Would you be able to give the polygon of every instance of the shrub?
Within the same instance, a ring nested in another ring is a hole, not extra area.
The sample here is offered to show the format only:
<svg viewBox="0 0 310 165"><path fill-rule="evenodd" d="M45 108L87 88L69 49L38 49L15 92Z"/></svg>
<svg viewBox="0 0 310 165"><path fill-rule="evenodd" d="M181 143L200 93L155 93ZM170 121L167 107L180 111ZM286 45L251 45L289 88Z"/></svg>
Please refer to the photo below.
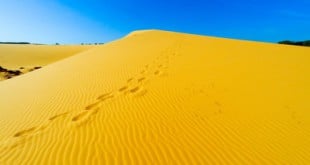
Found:
<svg viewBox="0 0 310 165"><path fill-rule="evenodd" d="M288 40L284 40L284 41L277 42L280 44L292 45L303 46L310 46L310 40L302 41L296 41L298 42Z"/></svg>

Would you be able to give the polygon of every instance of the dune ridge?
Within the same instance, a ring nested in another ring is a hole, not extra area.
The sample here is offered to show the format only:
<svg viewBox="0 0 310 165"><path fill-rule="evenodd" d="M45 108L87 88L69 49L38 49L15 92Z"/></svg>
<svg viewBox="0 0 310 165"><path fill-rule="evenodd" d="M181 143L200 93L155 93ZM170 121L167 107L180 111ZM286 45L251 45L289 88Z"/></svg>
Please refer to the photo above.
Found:
<svg viewBox="0 0 310 165"><path fill-rule="evenodd" d="M124 38L105 45L99 46L49 65L41 69L0 84L0 164L181 164L309 164L309 139L310 117L308 113L310 90L308 86L310 79L308 75L310 68L308 64L310 49L269 44L233 40L153 30L133 33Z"/></svg>

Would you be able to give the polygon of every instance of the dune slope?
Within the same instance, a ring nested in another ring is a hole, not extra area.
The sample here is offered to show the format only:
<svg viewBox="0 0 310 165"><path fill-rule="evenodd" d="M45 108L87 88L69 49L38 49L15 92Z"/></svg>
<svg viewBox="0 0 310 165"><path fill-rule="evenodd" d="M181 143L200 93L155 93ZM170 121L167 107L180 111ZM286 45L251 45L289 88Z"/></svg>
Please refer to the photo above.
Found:
<svg viewBox="0 0 310 165"><path fill-rule="evenodd" d="M42 45L20 45L0 44L0 81L12 78L16 76L30 72L40 68L43 66L50 64L54 62L76 54L83 51L93 48L93 46L68 45L64 46Z"/></svg>
<svg viewBox="0 0 310 165"><path fill-rule="evenodd" d="M295 47L216 38L160 31L141 31L133 33L122 39L87 51L47 66L41 69L0 84L0 164L310 164L310 105L309 48Z"/></svg>
<svg viewBox="0 0 310 165"><path fill-rule="evenodd" d="M44 66L51 63L73 55L78 53L89 49L93 47L93 46L68 45L63 46L57 45L58 46L52 45L18 45L0 44L0 65L5 68L12 69L18 69L22 67Z"/></svg>

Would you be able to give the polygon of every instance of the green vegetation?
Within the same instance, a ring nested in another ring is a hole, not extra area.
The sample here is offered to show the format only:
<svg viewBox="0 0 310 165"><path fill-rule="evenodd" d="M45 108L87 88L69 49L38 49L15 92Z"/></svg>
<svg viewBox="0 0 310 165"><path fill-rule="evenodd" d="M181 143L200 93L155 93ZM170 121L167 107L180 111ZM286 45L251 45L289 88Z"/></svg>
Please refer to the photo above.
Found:
<svg viewBox="0 0 310 165"><path fill-rule="evenodd" d="M303 46L310 46L310 40L303 41L299 41L295 42L295 41L286 40L284 41L277 42L280 44L292 45Z"/></svg>
<svg viewBox="0 0 310 165"><path fill-rule="evenodd" d="M11 79L12 78L20 75L25 73L27 72L22 72L23 69L24 71L25 67L20 67L19 69L21 70L12 70L5 68L1 66L0 67L0 80L1 82L1 78L7 79ZM33 68L31 68L27 71L30 72L35 70L43 68L41 66L37 66Z"/></svg>

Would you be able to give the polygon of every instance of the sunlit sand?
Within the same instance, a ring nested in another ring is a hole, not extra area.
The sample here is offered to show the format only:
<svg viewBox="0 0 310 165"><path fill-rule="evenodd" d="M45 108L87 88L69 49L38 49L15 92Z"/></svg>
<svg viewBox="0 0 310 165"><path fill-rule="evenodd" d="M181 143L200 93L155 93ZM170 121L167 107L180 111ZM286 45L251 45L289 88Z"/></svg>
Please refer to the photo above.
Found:
<svg viewBox="0 0 310 165"><path fill-rule="evenodd" d="M135 32L121 39L104 45L89 47L72 46L72 48L55 46L43 49L39 59L31 52L35 47L20 48L16 46L16 55L9 57L3 57L2 52L8 51L8 47L0 46L0 58L13 58L13 62L3 62L4 67L11 68L43 66L43 68L0 82L0 165L43 164L162 164L310 164L310 75L310 48L252 42L209 37L169 32L151 30Z"/></svg>
<svg viewBox="0 0 310 165"><path fill-rule="evenodd" d="M42 67L52 63L68 57L76 54L82 51L92 48L94 46L62 46L40 45L18 45L0 44L0 81L12 78L32 71L42 68Z"/></svg>

